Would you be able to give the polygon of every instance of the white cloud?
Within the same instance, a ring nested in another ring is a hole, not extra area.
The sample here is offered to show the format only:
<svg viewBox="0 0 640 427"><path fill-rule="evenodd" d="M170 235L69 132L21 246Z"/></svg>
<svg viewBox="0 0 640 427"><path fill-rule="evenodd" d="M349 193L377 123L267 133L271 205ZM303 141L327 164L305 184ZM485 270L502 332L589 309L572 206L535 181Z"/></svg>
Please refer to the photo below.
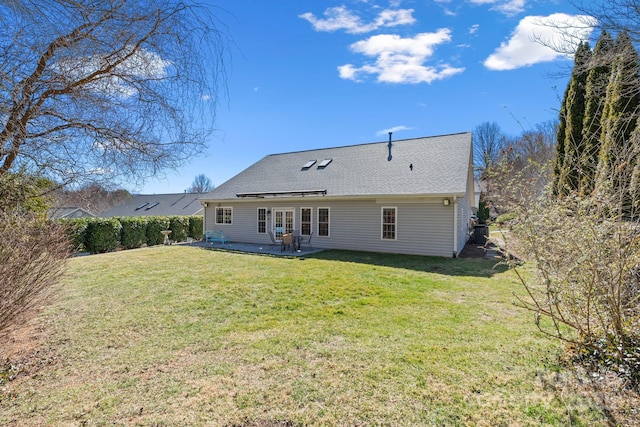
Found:
<svg viewBox="0 0 640 427"><path fill-rule="evenodd" d="M508 16L512 16L524 11L526 6L527 0L471 0L471 3L478 5L492 5L491 10L495 10Z"/></svg>
<svg viewBox="0 0 640 427"><path fill-rule="evenodd" d="M503 42L484 62L485 67L494 70L510 70L543 62L549 62L561 58L570 58L574 52L579 42L588 39L596 22L594 18L584 15L570 15L558 13L547 16L529 16L522 19L507 42Z"/></svg>
<svg viewBox="0 0 640 427"><path fill-rule="evenodd" d="M463 72L465 68L456 68L447 64L425 65L426 61L433 55L435 46L451 41L450 29L440 29L433 33L421 33L412 38L402 38L397 35L378 35L353 43L350 47L352 51L374 58L375 62L366 64L360 67L349 64L338 67L340 78L359 81L362 75L377 75L377 81L392 83L428 83Z"/></svg>
<svg viewBox="0 0 640 427"><path fill-rule="evenodd" d="M492 8L508 16L512 16L522 12L525 10L526 0L512 0L501 3Z"/></svg>
<svg viewBox="0 0 640 427"><path fill-rule="evenodd" d="M473 34L472 35L477 33L479 29L480 25L478 24L473 24L469 29L469 34Z"/></svg>
<svg viewBox="0 0 640 427"><path fill-rule="evenodd" d="M413 128L402 125L398 125L400 126L394 126L394 127L378 131L376 134L378 136L384 135L388 135L390 131L391 133L396 132L408 130L410 130Z"/></svg>
<svg viewBox="0 0 640 427"><path fill-rule="evenodd" d="M417 20L412 16L414 9L385 9L380 12L373 21L368 23L363 22L361 18L343 6L326 9L324 13L325 19L318 18L313 14L309 12L299 15L299 17L306 20L311 23L316 31L331 32L339 30L345 30L346 32L356 34L370 32L382 27L391 27L412 24Z"/></svg>

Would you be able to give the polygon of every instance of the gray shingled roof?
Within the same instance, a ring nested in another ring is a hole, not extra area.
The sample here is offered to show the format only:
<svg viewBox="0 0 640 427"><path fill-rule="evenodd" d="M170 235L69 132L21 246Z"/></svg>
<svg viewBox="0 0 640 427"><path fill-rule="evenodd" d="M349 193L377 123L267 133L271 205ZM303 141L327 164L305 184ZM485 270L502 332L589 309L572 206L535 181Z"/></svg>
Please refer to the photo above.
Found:
<svg viewBox="0 0 640 427"><path fill-rule="evenodd" d="M178 193L174 194L136 195L119 205L101 213L99 217L138 216L171 216L180 215L189 216L198 214L202 214L203 207L198 199L205 193Z"/></svg>
<svg viewBox="0 0 640 427"><path fill-rule="evenodd" d="M54 208L50 208L48 211L48 217L51 219L73 218L90 217L95 217L95 215L88 211L82 208L78 207L58 207Z"/></svg>
<svg viewBox="0 0 640 427"><path fill-rule="evenodd" d="M466 193L471 151L471 132L457 134L392 141L391 155L393 159L389 160L388 141L382 142L269 155L238 174L202 197L203 200L238 199L238 193L270 193L303 192L326 189L326 195L336 197L400 195L456 195ZM333 159L325 168L317 167L325 159ZM307 169L302 168L310 160L317 162Z"/></svg>

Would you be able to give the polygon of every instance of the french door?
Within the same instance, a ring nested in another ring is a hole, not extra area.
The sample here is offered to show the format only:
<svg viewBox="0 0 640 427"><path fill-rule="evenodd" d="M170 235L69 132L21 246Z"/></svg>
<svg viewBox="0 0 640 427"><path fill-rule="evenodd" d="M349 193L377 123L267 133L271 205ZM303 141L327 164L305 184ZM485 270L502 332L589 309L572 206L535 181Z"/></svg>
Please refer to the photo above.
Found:
<svg viewBox="0 0 640 427"><path fill-rule="evenodd" d="M294 209L273 209L273 231L276 239L280 239L283 234L292 232L294 229Z"/></svg>

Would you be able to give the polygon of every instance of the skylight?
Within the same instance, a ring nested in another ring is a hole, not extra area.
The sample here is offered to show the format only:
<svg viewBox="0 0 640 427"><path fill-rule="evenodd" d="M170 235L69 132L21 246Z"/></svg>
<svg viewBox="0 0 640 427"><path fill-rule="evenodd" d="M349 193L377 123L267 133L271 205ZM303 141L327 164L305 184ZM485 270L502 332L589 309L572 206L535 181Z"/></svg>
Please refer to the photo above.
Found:
<svg viewBox="0 0 640 427"><path fill-rule="evenodd" d="M146 208L145 210L149 210L158 205L159 203L160 202L155 202L153 203Z"/></svg>
<svg viewBox="0 0 640 427"><path fill-rule="evenodd" d="M325 168L327 166L331 163L333 159L332 158L329 158L325 159L318 164L318 168L321 169Z"/></svg>
<svg viewBox="0 0 640 427"><path fill-rule="evenodd" d="M148 202L145 203L141 205L134 209L136 210L136 211L141 209L148 205L150 203Z"/></svg>
<svg viewBox="0 0 640 427"><path fill-rule="evenodd" d="M311 168L316 162L316 160L311 160L307 162L302 166L303 171L304 170Z"/></svg>

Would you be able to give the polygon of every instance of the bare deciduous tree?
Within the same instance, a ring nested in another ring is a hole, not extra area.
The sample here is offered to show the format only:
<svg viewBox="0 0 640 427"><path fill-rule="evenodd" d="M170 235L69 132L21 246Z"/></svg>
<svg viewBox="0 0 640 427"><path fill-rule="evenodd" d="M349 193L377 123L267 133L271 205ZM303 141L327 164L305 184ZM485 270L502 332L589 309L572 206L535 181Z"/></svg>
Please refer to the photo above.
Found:
<svg viewBox="0 0 640 427"><path fill-rule="evenodd" d="M592 0L588 1L580 0L571 0L570 3L574 5L577 9L586 14L595 18L598 27L616 33L623 30L629 33L632 39L636 41L640 41L640 2L637 0Z"/></svg>
<svg viewBox="0 0 640 427"><path fill-rule="evenodd" d="M83 184L75 189L58 189L53 195L55 199L54 208L73 207L80 207L94 214L98 214L125 201L132 196L127 190L121 189L111 189L104 184L97 182Z"/></svg>
<svg viewBox="0 0 640 427"><path fill-rule="evenodd" d="M191 187L186 191L196 193L205 193L211 191L215 187L211 181L205 174L200 174L195 177Z"/></svg>
<svg viewBox="0 0 640 427"><path fill-rule="evenodd" d="M475 128L473 134L473 145L475 169L481 179L485 173L488 172L498 159L506 143L506 138L499 126L496 122L484 122Z"/></svg>
<svg viewBox="0 0 640 427"><path fill-rule="evenodd" d="M104 176L146 177L163 168L174 167L200 150L212 125L218 88L224 75L225 34L217 30L213 14L207 7L174 0L111 1L89 0L9 0L0 6L0 175L21 167L51 176L64 183L89 177Z"/></svg>

